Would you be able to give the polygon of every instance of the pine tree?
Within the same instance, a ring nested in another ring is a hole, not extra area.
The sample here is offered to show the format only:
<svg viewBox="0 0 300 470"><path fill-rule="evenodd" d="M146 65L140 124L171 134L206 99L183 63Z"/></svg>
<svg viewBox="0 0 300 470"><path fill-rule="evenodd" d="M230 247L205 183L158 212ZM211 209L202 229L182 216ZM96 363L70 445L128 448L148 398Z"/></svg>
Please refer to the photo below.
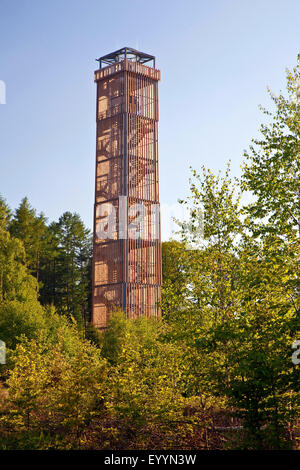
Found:
<svg viewBox="0 0 300 470"><path fill-rule="evenodd" d="M0 229L5 230L7 230L8 226L10 222L11 216L11 212L4 198L0 195Z"/></svg>
<svg viewBox="0 0 300 470"><path fill-rule="evenodd" d="M47 221L43 214L36 215L36 211L31 206L26 196L21 202L19 206L16 210L13 218L9 226L10 233L15 237L20 239L22 241L25 248L26 258L26 265L39 282L41 266L47 254L50 238L49 230L46 223Z"/></svg>
<svg viewBox="0 0 300 470"><path fill-rule="evenodd" d="M55 304L60 311L73 318L83 326L89 321L89 298L90 288L89 267L91 256L91 242L90 231L84 227L79 215L66 212L60 217L58 222L51 224L50 229L57 243L57 256L55 260L54 274L55 280Z"/></svg>

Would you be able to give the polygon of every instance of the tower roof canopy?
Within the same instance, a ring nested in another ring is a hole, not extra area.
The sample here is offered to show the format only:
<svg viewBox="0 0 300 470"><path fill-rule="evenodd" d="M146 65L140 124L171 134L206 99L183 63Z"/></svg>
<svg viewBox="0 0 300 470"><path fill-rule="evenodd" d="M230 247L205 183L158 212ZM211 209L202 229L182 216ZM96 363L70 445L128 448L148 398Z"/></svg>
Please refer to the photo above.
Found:
<svg viewBox="0 0 300 470"><path fill-rule="evenodd" d="M144 64L151 61L152 62L151 66L155 68L155 56L150 55L136 50L128 47L124 47L116 51L103 56L95 60L99 61L99 68L101 68L121 61L127 59Z"/></svg>

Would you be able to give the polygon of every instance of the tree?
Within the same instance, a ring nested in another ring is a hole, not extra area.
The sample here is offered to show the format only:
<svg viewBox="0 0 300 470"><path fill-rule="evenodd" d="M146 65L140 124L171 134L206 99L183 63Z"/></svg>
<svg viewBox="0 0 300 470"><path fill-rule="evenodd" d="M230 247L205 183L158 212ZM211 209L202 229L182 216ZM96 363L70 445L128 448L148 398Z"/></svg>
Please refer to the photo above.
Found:
<svg viewBox="0 0 300 470"><path fill-rule="evenodd" d="M190 401L184 395L185 386L183 378L185 367L183 352L178 344L173 344L165 339L166 325L158 319L143 317L136 319L125 319L124 312L116 312L111 318L109 327L104 336L102 353L111 364L108 379L110 385L108 397L109 409L113 417L118 418L118 438L126 447L134 442L135 448L152 448L156 446L160 448L176 448L194 429L192 425L193 420L184 419L184 410Z"/></svg>
<svg viewBox="0 0 300 470"><path fill-rule="evenodd" d="M203 408L211 406L218 387L218 380L216 379L215 368L224 361L225 342L222 349L211 351L204 355L202 347L210 330L221 324L225 324L234 317L239 308L240 302L239 277L239 258L238 254L239 240L243 231L241 220L240 193L238 182L231 178L229 164L224 175L219 174L215 176L211 171L203 167L200 175L194 170L190 182L191 195L186 201L180 201L190 207L190 218L188 222L180 223L182 243L185 248L182 257L182 270L185 275L185 284L184 301L179 308L174 308L175 302L168 301L171 307L166 318L172 329L172 340L180 343L184 347L187 364L185 374L187 395L200 395Z"/></svg>
<svg viewBox="0 0 300 470"><path fill-rule="evenodd" d="M60 217L58 222L50 224L50 229L57 245L57 255L55 259L54 270L53 276L55 280L54 290L55 304L59 311L73 317L78 322L84 327L89 319L89 311L90 279L88 275L90 271L91 247L91 242L90 231L86 229L78 214L73 214L66 212Z"/></svg>
<svg viewBox="0 0 300 470"><path fill-rule="evenodd" d="M244 427L241 442L237 445L243 448L281 448L289 446L293 421L298 413L298 391L294 390L295 372L290 358L291 346L299 329L299 298L296 287L295 261L299 256L299 246L295 241L293 233L286 228L284 238L272 234L257 240L250 230L254 227L248 219L243 226L238 197L234 199L234 187L231 183L227 172L223 179L216 178L208 171L204 171L204 177L199 186L191 185L192 198L191 221L182 225L183 239L190 243L185 262L184 270L187 274L190 298L184 309L175 315L170 314L168 320L175 330L174 339L186 344L188 363L188 393L194 391L201 396L208 396L208 390L227 404L227 410L241 419ZM198 225L199 205L203 211L204 219L203 236L199 237ZM201 362L201 366L197 365L197 358Z"/></svg>
<svg viewBox="0 0 300 470"><path fill-rule="evenodd" d="M162 243L162 288L161 303L162 313L166 318L171 311L174 315L174 311L182 310L187 290L187 273L185 272L186 260L186 249L184 244L175 240L170 240L170 241Z"/></svg>
<svg viewBox="0 0 300 470"><path fill-rule="evenodd" d="M299 283L300 247L299 241L300 225L300 115L299 99L300 62L298 57L297 66L291 71L287 71L287 98L281 93L278 97L268 91L275 106L275 113L263 109L270 122L261 126L261 139L254 140L249 152L244 153L246 160L243 168L242 185L245 190L253 192L253 202L244 207L248 236L244 238L243 275L242 281L248 293L244 298L244 303L247 307L248 329L253 326L253 338L252 349L248 356L250 363L246 360L240 361L240 366L247 365L243 377L246 382L237 394L236 400L249 400L250 387L256 387L259 397L249 413L247 418L250 434L258 446L262 436L261 423L272 429L272 445L278 448L285 444L288 424L291 433L293 419L299 415L299 388L296 384L295 375L300 377L292 366L290 355L290 348L300 328L300 287ZM273 418L266 417L267 409L272 409ZM260 425L254 426L252 419L260 419ZM255 354L256 365L251 364ZM242 386L237 380L237 387Z"/></svg>
<svg viewBox="0 0 300 470"><path fill-rule="evenodd" d="M300 58L296 67L291 71L287 70L287 98L281 93L278 97L269 91L270 96L275 106L275 113L262 109L269 117L270 123L261 126L261 139L254 139L249 153L245 152L246 159L243 170L243 185L245 189L251 191L255 198L254 202L248 205L246 209L253 233L258 235L274 233L282 237L286 236L290 239L300 233L300 99L299 94L300 72Z"/></svg>
<svg viewBox="0 0 300 470"><path fill-rule="evenodd" d="M5 302L12 301L24 302L32 300L37 302L37 283L35 278L31 276L25 265L25 252L22 242L16 238L12 237L9 232L0 229L0 302L4 305Z"/></svg>
<svg viewBox="0 0 300 470"><path fill-rule="evenodd" d="M0 194L0 228L4 230L7 230L9 224L11 219L11 212L5 200L5 198L4 200Z"/></svg>
<svg viewBox="0 0 300 470"><path fill-rule="evenodd" d="M58 323L58 337L55 343L48 336L46 327L38 338L29 340L24 335L14 351L9 351L9 361L10 367L7 382L9 393L7 400L10 406L6 412L2 412L0 423L6 427L5 434L9 428L8 440L16 434L21 437L14 445L20 448L29 440L30 448L40 448L55 447L59 444L56 437L60 432L60 442L64 440L64 446L81 447L83 435L94 421L102 418L105 407L105 401L104 392L105 388L106 364L95 347L80 338L77 331L70 326L66 327L73 346L66 349L64 344L65 338L60 332Z"/></svg>
<svg viewBox="0 0 300 470"><path fill-rule="evenodd" d="M9 230L12 235L13 236L22 240L25 250L26 256L25 260L27 266L39 282L41 266L49 250L50 234L46 223L47 221L45 217L42 213L37 216L35 211L29 203L29 202L26 196L21 202L19 206L16 210L13 218L9 226Z"/></svg>
<svg viewBox="0 0 300 470"><path fill-rule="evenodd" d="M182 244L176 247L176 255L178 259L180 254L180 271L184 278L184 283L180 277L178 285L184 286L181 309L177 310L179 322L184 310L189 311L194 323L197 314L199 325L207 321L220 322L234 314L237 307L238 299L236 288L239 267L238 256L238 241L242 231L240 200L240 195L237 182L231 180L229 165L224 176L214 174L203 167L201 176L193 170L193 177L190 181L191 196L181 203L190 206L190 220L180 224ZM175 311L170 308L170 315L174 315ZM173 297L176 298L175 291Z"/></svg>

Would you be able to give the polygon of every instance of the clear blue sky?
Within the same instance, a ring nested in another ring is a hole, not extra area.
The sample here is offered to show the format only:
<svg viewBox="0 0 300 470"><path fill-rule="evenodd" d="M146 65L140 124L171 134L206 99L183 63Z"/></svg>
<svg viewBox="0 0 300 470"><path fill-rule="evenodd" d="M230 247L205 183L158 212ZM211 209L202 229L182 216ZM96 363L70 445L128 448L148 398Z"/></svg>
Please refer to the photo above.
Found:
<svg viewBox="0 0 300 470"><path fill-rule="evenodd" d="M0 192L14 209L26 194L35 208L45 213L51 222L67 210L79 212L87 226L92 227L95 154L95 86L93 82L93 72L97 66L93 59L126 45L156 55L158 67L162 70L162 81L160 85L160 122L159 133L161 202L171 204L188 194L189 165L199 169L203 163L215 170L223 168L226 161L231 157L234 174L239 175L243 152L257 132L263 116L258 109L259 104L268 105L266 89L268 84L276 93L285 85L285 67L292 67L300 50L300 0L105 0L0 0L0 79L5 81L7 88L7 105L0 105Z"/></svg>

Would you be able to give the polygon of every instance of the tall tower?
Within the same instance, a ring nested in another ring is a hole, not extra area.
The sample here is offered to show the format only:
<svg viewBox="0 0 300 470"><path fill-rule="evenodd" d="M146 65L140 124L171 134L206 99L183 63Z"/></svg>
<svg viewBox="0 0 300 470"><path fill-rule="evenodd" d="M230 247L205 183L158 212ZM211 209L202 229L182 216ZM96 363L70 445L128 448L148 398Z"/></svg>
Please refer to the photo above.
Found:
<svg viewBox="0 0 300 470"><path fill-rule="evenodd" d="M94 218L92 321L97 328L105 328L111 311L118 306L122 308L128 317L135 318L141 315L152 316L160 315L159 307L161 279L161 253L158 166L158 82L160 78L160 71L155 68L155 57L126 47L98 59L99 63L99 70L95 71L95 81L97 85L97 113L96 176Z"/></svg>

